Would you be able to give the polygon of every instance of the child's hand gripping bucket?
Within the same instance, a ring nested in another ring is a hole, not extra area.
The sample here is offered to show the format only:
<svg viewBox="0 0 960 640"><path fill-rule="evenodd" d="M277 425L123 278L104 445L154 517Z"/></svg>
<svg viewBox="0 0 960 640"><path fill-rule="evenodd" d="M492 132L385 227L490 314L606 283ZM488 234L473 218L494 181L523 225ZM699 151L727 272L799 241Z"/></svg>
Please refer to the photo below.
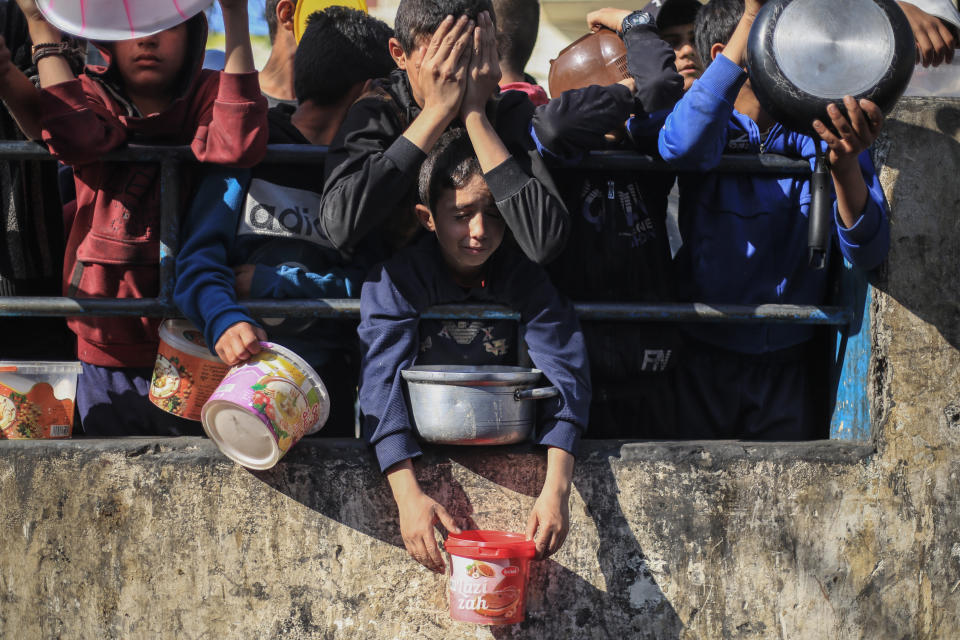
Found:
<svg viewBox="0 0 960 640"><path fill-rule="evenodd" d="M189 321L170 319L161 324L159 330L160 341L148 399L158 408L186 419L199 421L201 417L201 408L215 390L229 369L219 358L211 354L200 332Z"/></svg>
<svg viewBox="0 0 960 640"><path fill-rule="evenodd" d="M283 346L268 342L261 342L261 352L229 370L219 386L202 409L201 418L204 430L226 456L249 469L270 469L300 438L317 431L325 424L329 414L329 395L320 377L301 357Z"/></svg>
<svg viewBox="0 0 960 640"><path fill-rule="evenodd" d="M449 589L451 618L457 621L489 625L512 624L524 621L525 614L526 588L529 561L535 556L536 550L534 542L526 539L523 534L483 530L468 530L457 534L450 534L445 541L445 549L450 555L450 578Z"/></svg>

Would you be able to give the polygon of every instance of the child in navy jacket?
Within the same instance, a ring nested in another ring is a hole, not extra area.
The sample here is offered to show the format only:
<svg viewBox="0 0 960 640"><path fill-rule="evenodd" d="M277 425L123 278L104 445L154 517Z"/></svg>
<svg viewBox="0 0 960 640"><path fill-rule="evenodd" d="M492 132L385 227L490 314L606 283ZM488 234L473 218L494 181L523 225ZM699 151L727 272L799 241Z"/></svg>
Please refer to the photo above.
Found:
<svg viewBox="0 0 960 640"><path fill-rule="evenodd" d="M365 353L361 373L360 402L365 436L372 444L398 504L401 530L407 549L416 560L436 571L444 569L432 529L439 520L449 531L460 532L455 522L444 507L422 492L414 474L412 459L421 454L405 401L401 371L417 363L516 364L516 327L509 322L475 323L423 321L419 315L428 307L446 303L477 302L504 304L519 311L531 360L560 391L559 399L539 403L538 444L548 447L546 482L528 521L527 532L542 556L557 551L568 530L568 501L575 448L587 424L590 399L589 371L583 338L574 309L553 287L544 271L514 247L502 243L505 227L465 132L455 129L444 134L422 167L419 192L425 205L417 205L418 219L432 233L373 272L362 288L360 336ZM511 157L501 167L520 188L530 180Z"/></svg>
<svg viewBox="0 0 960 640"><path fill-rule="evenodd" d="M585 169L575 166L556 172L571 216L571 235L562 254L547 267L553 280L564 295L578 301L662 302L675 300L676 293L667 230L667 197L676 180L672 173ZM633 91L622 83L568 90L537 109L533 123L534 134L543 154L567 162L582 156L585 151L612 147L604 134L619 129L633 115L634 138L624 142L647 153L656 153L657 133L668 112L682 95L683 79L675 67L675 51L659 36L655 16L609 8L593 12L586 18L591 28L604 27L622 33ZM682 355L678 329L673 322L639 323L591 321L582 325L590 359L593 394L591 435L596 438L672 438L675 427L674 369ZM641 120L646 123L647 135L639 134Z"/></svg>
<svg viewBox="0 0 960 640"><path fill-rule="evenodd" d="M817 141L774 122L759 106L743 67L748 32L762 2L737 0L712 0L696 17L697 42L708 69L677 104L660 133L659 150L664 159L679 169L701 172L681 174L680 226L684 244L677 258L685 299L708 303L773 304L822 304L827 296L827 270L809 269L805 252L810 200L810 178L709 173L724 153L775 153L814 162ZM679 419L691 436L800 439L812 436L810 382L806 359L814 329L806 325L694 324L686 327L688 356L682 365ZM812 124L827 146L835 191L833 236L846 260L865 271L877 267L885 258L889 244L889 228L884 197L867 150L880 129L883 114L871 101L844 99L848 121L833 104L828 110L837 135L817 120Z"/></svg>
<svg viewBox="0 0 960 640"><path fill-rule="evenodd" d="M262 163L251 170L216 169L204 179L182 226L174 299L185 315L202 330L207 344L226 364L235 365L260 351L259 340L269 338L297 352L318 372L331 396L331 411L322 436L354 437L355 433L354 401L359 370L355 321L290 318L282 320L254 319L238 301L242 298L330 298L357 297L367 269L383 257L372 243L360 243L352 253L335 249L319 223L320 184L315 180L315 165ZM268 111L270 144L328 145L349 107L370 80L389 72L394 65L385 48L392 31L386 24L360 11L343 7L331 7L310 17L294 58L297 108L282 104Z"/></svg>

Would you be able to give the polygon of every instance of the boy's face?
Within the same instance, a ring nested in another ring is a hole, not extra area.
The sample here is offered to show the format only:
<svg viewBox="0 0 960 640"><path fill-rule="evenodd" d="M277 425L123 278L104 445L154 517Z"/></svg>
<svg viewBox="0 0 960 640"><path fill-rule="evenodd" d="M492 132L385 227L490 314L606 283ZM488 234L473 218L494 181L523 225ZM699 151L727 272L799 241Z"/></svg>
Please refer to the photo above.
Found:
<svg viewBox="0 0 960 640"><path fill-rule="evenodd" d="M695 79L699 78L703 71L703 67L695 48L695 32L693 23L688 23L666 27L660 30L660 37L672 47L676 55L675 66L677 70L684 79L684 91L688 90Z"/></svg>
<svg viewBox="0 0 960 640"><path fill-rule="evenodd" d="M438 198L433 212L421 205L417 206L418 217L425 228L436 233L441 250L446 262L461 281L469 280L480 274L483 265L503 241L505 224L496 206L492 196L482 176L474 174L463 188L443 191Z"/></svg>
<svg viewBox="0 0 960 640"><path fill-rule="evenodd" d="M162 95L170 91L180 72L187 55L187 26L185 22L177 26L146 37L115 42L113 48L117 68L123 79L126 88L131 94Z"/></svg>

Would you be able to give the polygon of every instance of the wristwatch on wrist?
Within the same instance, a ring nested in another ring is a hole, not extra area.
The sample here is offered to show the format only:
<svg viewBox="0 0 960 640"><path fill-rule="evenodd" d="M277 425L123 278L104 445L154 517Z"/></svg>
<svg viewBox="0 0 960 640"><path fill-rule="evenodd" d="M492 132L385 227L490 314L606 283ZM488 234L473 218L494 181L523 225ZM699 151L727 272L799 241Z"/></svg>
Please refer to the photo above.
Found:
<svg viewBox="0 0 960 640"><path fill-rule="evenodd" d="M635 10L624 18L621 24L621 36L625 35L633 28L644 25L655 24L653 16L649 13L643 10Z"/></svg>

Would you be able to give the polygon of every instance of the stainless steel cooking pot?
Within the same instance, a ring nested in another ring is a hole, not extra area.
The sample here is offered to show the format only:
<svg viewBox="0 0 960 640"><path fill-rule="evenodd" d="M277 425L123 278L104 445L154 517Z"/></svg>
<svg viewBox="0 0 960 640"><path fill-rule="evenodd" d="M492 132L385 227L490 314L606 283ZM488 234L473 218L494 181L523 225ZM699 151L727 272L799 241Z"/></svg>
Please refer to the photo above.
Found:
<svg viewBox="0 0 960 640"><path fill-rule="evenodd" d="M422 439L434 443L476 445L511 444L528 439L533 429L535 414L535 400L556 397L559 393L555 387L534 388L542 376L542 371L522 367L449 365L417 365L400 373L406 382L411 413L414 426Z"/></svg>

